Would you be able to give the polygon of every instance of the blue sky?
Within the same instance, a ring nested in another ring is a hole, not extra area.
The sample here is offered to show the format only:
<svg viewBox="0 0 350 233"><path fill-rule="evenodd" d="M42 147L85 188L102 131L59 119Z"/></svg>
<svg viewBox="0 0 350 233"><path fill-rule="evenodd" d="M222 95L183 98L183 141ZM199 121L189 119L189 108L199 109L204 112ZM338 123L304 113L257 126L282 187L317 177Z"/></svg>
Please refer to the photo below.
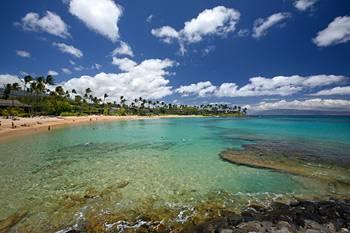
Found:
<svg viewBox="0 0 350 233"><path fill-rule="evenodd" d="M216 1L203 0L191 1L170 1L152 0L148 1L106 0L63 0L49 1L27 0L14 0L4 2L1 11L0 27L3 32L0 47L0 83L16 82L26 74L37 75L55 74L56 82L69 90L75 89L81 92L88 87L92 88L99 97L108 92L110 100L117 99L122 95L131 99L139 96L171 102L188 104L219 103L238 104L261 110L277 109L281 108L350 111L350 4L348 0L238 0Z"/></svg>

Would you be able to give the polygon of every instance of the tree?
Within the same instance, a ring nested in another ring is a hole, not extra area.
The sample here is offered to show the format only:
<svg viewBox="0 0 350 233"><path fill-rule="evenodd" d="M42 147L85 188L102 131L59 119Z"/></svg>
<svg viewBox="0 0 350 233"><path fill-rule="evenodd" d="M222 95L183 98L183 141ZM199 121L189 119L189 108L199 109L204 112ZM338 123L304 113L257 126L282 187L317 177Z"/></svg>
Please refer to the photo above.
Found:
<svg viewBox="0 0 350 233"><path fill-rule="evenodd" d="M54 85L54 77L52 75L48 75L45 80L44 83L50 85Z"/></svg>
<svg viewBox="0 0 350 233"><path fill-rule="evenodd" d="M13 83L11 89L17 91L19 91L21 88L19 84L17 83Z"/></svg>
<svg viewBox="0 0 350 233"><path fill-rule="evenodd" d="M29 91L28 90L27 84L31 82L32 80L33 82L33 80L32 76L28 75L24 77L25 91Z"/></svg>
<svg viewBox="0 0 350 233"><path fill-rule="evenodd" d="M7 84L4 86L3 97L4 99L8 99L10 95L12 87L11 84Z"/></svg>
<svg viewBox="0 0 350 233"><path fill-rule="evenodd" d="M89 88L88 87L85 91L85 92L88 96L91 92L92 94L92 90Z"/></svg>
<svg viewBox="0 0 350 233"><path fill-rule="evenodd" d="M103 101L105 104L105 100L108 96L108 94L106 92L103 97Z"/></svg>
<svg viewBox="0 0 350 233"><path fill-rule="evenodd" d="M58 86L55 88L55 92L60 96L63 96L65 94L64 90L62 86Z"/></svg>

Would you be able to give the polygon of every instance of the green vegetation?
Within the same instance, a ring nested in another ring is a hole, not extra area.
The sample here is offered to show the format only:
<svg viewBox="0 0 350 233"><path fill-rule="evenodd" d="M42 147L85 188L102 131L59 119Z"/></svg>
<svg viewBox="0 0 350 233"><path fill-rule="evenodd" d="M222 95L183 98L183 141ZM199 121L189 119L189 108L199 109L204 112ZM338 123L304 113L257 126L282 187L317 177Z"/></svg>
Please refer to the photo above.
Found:
<svg viewBox="0 0 350 233"><path fill-rule="evenodd" d="M0 113L3 116L24 116L43 115L66 116L78 116L95 114L112 115L118 115L122 116L127 115L161 115L165 114L180 115L232 116L242 116L247 114L247 108L242 109L239 105L231 107L226 104L209 104L197 106L189 105L180 105L145 99L141 97L131 100L127 100L122 95L118 101L110 102L107 99L110 94L106 93L100 98L93 95L93 90L87 88L84 93L79 93L75 90L64 90L62 86L57 86L53 88L48 88L54 86L54 78L48 74L47 78L42 76L35 78L28 76L23 77L23 86L18 83L6 84L2 92L2 100L18 100L22 104L27 106L26 108L17 106L5 105L1 106Z"/></svg>

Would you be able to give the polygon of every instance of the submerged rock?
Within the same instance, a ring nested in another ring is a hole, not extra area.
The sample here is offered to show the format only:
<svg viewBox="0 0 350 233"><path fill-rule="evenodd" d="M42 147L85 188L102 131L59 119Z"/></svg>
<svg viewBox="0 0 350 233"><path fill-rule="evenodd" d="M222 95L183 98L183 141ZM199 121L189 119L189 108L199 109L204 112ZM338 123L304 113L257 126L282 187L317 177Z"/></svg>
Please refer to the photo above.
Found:
<svg viewBox="0 0 350 233"><path fill-rule="evenodd" d="M310 157L305 151L305 155L300 151L292 151L289 149L276 148L276 145L265 145L256 144L252 145L245 145L243 150L230 149L223 151L219 154L220 158L224 160L236 164L256 168L272 170L310 178L319 180L321 182L325 182L328 186L329 193L348 193L350 190L350 171L349 167L339 166L330 161L319 160L315 161L315 157Z"/></svg>
<svg viewBox="0 0 350 233"><path fill-rule="evenodd" d="M27 211L21 211L19 212L14 213L16 214L11 215L5 219L1 220L0 221L0 233L6 233L14 226L19 222L27 215Z"/></svg>
<svg viewBox="0 0 350 233"><path fill-rule="evenodd" d="M129 181L123 181L117 184L117 188L121 188L119 189L126 187L129 183Z"/></svg>

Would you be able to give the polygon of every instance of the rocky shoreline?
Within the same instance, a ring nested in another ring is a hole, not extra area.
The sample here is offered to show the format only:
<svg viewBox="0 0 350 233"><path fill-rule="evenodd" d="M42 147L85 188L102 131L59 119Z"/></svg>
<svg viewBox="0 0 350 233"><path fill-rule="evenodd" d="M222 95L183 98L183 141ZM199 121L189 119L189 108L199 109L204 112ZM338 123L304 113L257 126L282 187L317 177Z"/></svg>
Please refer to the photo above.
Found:
<svg viewBox="0 0 350 233"><path fill-rule="evenodd" d="M288 204L274 202L268 207L257 205L251 205L239 215L229 213L225 213L220 217L198 225L190 227L182 231L184 233L203 233L210 232L230 233L263 232L286 233L292 232L309 233L326 232L324 233L343 232L349 232L350 226L350 200L333 200L314 202L301 200L296 202Z"/></svg>
<svg viewBox="0 0 350 233"><path fill-rule="evenodd" d="M239 213L222 208L214 207L210 207L205 210L207 217L202 217L199 222L195 215L180 224L170 226L159 217L155 216L148 218L144 215L131 222L121 219L112 223L105 219L101 222L96 220L91 222L87 219L85 223L75 227L69 227L65 229L52 232L61 233L82 233L105 232L122 232L126 233L131 232L182 233L237 233L260 232L283 233L315 233L319 232L326 233L332 233L334 232L345 233L349 232L350 226L350 199L339 200L331 199L323 201L294 200L289 203L277 202L273 202L267 206L256 204L250 204ZM32 232L22 228L17 228L16 224L22 220L27 213L19 213L0 221L0 233L15 232ZM157 221L153 218L159 218Z"/></svg>

